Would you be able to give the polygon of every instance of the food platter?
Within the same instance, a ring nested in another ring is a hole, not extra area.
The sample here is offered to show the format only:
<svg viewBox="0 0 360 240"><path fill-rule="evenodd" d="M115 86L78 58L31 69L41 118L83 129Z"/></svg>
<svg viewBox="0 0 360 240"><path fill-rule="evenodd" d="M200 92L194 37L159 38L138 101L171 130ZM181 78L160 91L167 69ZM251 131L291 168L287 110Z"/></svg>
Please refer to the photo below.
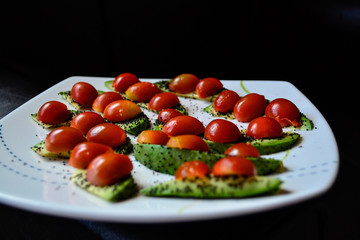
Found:
<svg viewBox="0 0 360 240"><path fill-rule="evenodd" d="M57 92L70 90L73 84L80 81L90 82L97 90L110 91L104 86L104 82L113 79L97 77L79 77L75 76L62 81L27 102L0 120L0 202L8 205L27 210L51 215L82 219L115 222L143 223L188 221L245 215L277 208L297 203L317 196L329 189L335 180L338 171L339 161L339 155L337 145L333 134L327 122L315 106L292 84L284 81L258 81L222 80L224 87L236 91L241 97L250 91L264 95L267 99L286 98L294 102L303 113L314 122L315 128L311 131L302 131L290 128L283 131L294 131L301 134L301 139L294 147L287 151L269 155L274 158L282 160L287 171L271 175L283 181L282 192L276 195L239 199L206 200L171 198L156 198L139 195L127 200L115 203L109 203L86 192L70 182L70 177L76 170L69 166L66 160L51 160L39 156L29 148L45 138L49 130L45 129L38 125L31 119L30 114L36 113L42 104L51 100L61 101L67 104L70 109L74 109L59 96ZM138 162L130 155L133 162L134 168L132 173L137 184L142 187L147 187L173 178L169 175L158 173L146 168ZM206 101L180 98L181 103L186 107L190 115L196 117L206 125L214 118L201 110L210 104ZM157 115L147 110L142 110L153 122ZM239 128L246 128L248 124L234 121ZM157 82L164 79L139 79L143 81ZM129 135L134 144L137 138Z"/></svg>

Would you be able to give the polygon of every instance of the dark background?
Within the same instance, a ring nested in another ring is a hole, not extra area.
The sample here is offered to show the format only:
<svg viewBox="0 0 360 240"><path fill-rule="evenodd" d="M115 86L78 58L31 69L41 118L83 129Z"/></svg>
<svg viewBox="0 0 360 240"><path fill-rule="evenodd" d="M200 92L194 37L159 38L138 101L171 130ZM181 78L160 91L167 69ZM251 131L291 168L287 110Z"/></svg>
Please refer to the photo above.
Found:
<svg viewBox="0 0 360 240"><path fill-rule="evenodd" d="M357 83L359 78L360 4L355 1L233 1L229 0L196 2L192 1L87 1L51 1L38 3L33 1L14 1L0 4L0 85L1 117L57 82L74 75L114 77L123 72L131 72L142 78L151 77L170 78L187 71L201 78L210 76L222 79L237 79L285 80L291 82L315 104L327 119L336 136L340 151L340 171L336 182L330 191L315 199L290 207L255 215L229 219L172 225L146 225L108 224L71 220L35 214L0 205L1 218L0 223L3 234L14 239L47 239L55 236L59 238L76 239L82 236L91 239L103 238L128 239L161 236L160 231L177 239L183 236L208 236L282 239L360 239L359 223L360 183L358 179L360 167L355 146L359 143Z"/></svg>

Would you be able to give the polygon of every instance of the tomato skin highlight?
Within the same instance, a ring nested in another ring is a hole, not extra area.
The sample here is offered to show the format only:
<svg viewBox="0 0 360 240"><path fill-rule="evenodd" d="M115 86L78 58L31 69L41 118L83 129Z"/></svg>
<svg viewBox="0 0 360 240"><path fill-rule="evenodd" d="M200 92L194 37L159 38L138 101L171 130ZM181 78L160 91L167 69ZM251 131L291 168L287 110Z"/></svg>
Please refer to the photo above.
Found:
<svg viewBox="0 0 360 240"><path fill-rule="evenodd" d="M172 136L188 134L191 134L198 135L204 132L205 128L203 124L197 119L195 117L183 115L184 116L178 116L171 119L164 125L163 130L167 135Z"/></svg>
<svg viewBox="0 0 360 240"><path fill-rule="evenodd" d="M128 88L132 85L136 83L140 82L138 78L138 77L131 73L122 73L117 76L112 84L112 86L115 90L116 92L125 93Z"/></svg>
<svg viewBox="0 0 360 240"><path fill-rule="evenodd" d="M219 79L210 77L209 78L205 78L200 81L196 86L196 88L195 90L197 94L200 98L206 98L210 96L214 95L218 93L223 89L223 85Z"/></svg>
<svg viewBox="0 0 360 240"><path fill-rule="evenodd" d="M126 142L126 138L127 136L125 131L120 127L114 124L110 123L103 123L95 126L88 131L86 135L86 139L90 142L102 143L103 144L108 145L113 148L123 144Z"/></svg>
<svg viewBox="0 0 360 240"><path fill-rule="evenodd" d="M105 119L106 119L112 122L123 122L134 118L142 112L142 111L139 106L135 103L128 100L118 100L113 102L112 102L106 106L106 107L103 114Z"/></svg>
<svg viewBox="0 0 360 240"><path fill-rule="evenodd" d="M224 153L224 154L229 156L248 157L260 157L260 153L259 153L258 149L250 144L244 143L238 143L229 147Z"/></svg>
<svg viewBox="0 0 360 240"><path fill-rule="evenodd" d="M114 184L130 175L133 168L132 163L130 159L127 155L112 153L105 153L100 155L99 155L93 159L90 163L86 172L86 177L88 181L92 184L96 186L106 186Z"/></svg>
<svg viewBox="0 0 360 240"><path fill-rule="evenodd" d="M253 119L257 117L260 117L264 112L267 105L267 102L264 96L254 93L250 93L240 99L235 105L233 110L235 118L239 121L242 122L249 122Z"/></svg>
<svg viewBox="0 0 360 240"><path fill-rule="evenodd" d="M84 134L82 135L86 135L86 133L94 126L105 122L104 118L101 115L94 112L83 112L74 117L74 118L71 122L70 126L78 129Z"/></svg>
<svg viewBox="0 0 360 240"><path fill-rule="evenodd" d="M281 125L274 119L267 117L259 117L254 119L249 123L246 134L248 136L255 139L272 138L281 137L283 133Z"/></svg>
<svg viewBox="0 0 360 240"><path fill-rule="evenodd" d="M170 137L170 138L167 143L166 146L173 148L186 149L201 151L208 152L209 148L207 144L201 137L195 135L189 134L185 134L187 135L182 135L174 136Z"/></svg>
<svg viewBox="0 0 360 240"><path fill-rule="evenodd" d="M157 111L161 111L163 109L174 107L180 103L180 101L177 95L173 93L169 92L162 92L153 96L150 101L148 107L149 105L149 109Z"/></svg>
<svg viewBox="0 0 360 240"><path fill-rule="evenodd" d="M68 164L73 167L75 168L82 169L86 169L91 161L97 156L104 153L111 153L114 151L113 150L110 146L98 143L90 142L84 142L75 146L71 153Z"/></svg>
<svg viewBox="0 0 360 240"><path fill-rule="evenodd" d="M199 78L192 74L190 74L184 73L186 74L181 74L172 79L172 80L169 85L170 90L174 91L175 92L184 94L194 92L196 88L196 86L199 82L200 81Z"/></svg>
<svg viewBox="0 0 360 240"><path fill-rule="evenodd" d="M65 127L60 127L53 130L48 134L45 140L45 148L50 152L57 153L66 152L71 150L78 144L86 141L86 138L85 138L80 130L72 127L64 126Z"/></svg>
<svg viewBox="0 0 360 240"><path fill-rule="evenodd" d="M199 178L207 176L210 172L210 170L207 164L204 162L197 160L192 160L194 161L189 161L184 163L176 170L175 175L175 179L178 180L182 180L186 178L192 178L199 177Z"/></svg>
<svg viewBox="0 0 360 240"><path fill-rule="evenodd" d="M114 101L119 100L123 100L123 98L119 93L113 92L107 92L100 94L94 101L92 105L92 109L97 112L103 112L107 105Z"/></svg>
<svg viewBox="0 0 360 240"><path fill-rule="evenodd" d="M171 119L178 116L182 116L183 114L177 110L176 109L169 108L161 110L159 114L157 119L162 122L167 122Z"/></svg>
<svg viewBox="0 0 360 240"><path fill-rule="evenodd" d="M71 115L71 113L68 109L66 105L60 102L56 101L49 101L45 103L39 108L37 115L37 120L45 124L55 124L64 122L70 119Z"/></svg>
<svg viewBox="0 0 360 240"><path fill-rule="evenodd" d="M235 91L229 90L225 90L219 94L215 100L214 103L213 107L216 112L225 113L232 112L234 108L235 105L240 98L240 97Z"/></svg>
<svg viewBox="0 0 360 240"><path fill-rule="evenodd" d="M137 143L142 144L155 144L166 145L169 139L169 136L165 133L161 131L151 130L144 130L138 135L137 139Z"/></svg>
<svg viewBox="0 0 360 240"><path fill-rule="evenodd" d="M90 84L86 82L79 82L74 84L70 92L70 95L73 100L81 105L86 106L91 106L98 95L98 93L96 89Z"/></svg>
<svg viewBox="0 0 360 240"><path fill-rule="evenodd" d="M161 91L155 84L148 82L139 82L130 86L126 91L126 97L132 101L141 102L149 102L154 95L161 92Z"/></svg>
<svg viewBox="0 0 360 240"><path fill-rule="evenodd" d="M265 115L268 117L273 118L280 123L281 126L284 127L291 125L297 127L301 126L301 122L300 119L301 115L299 110L295 104L289 100L287 99L281 98L280 98L272 100L269 105L266 107L265 111Z"/></svg>
<svg viewBox="0 0 360 240"><path fill-rule="evenodd" d="M212 174L216 176L226 176L233 175L240 176L238 177L244 176L248 177L257 175L257 171L255 165L249 160L242 157L230 156L221 159L217 161L214 165L212 169Z"/></svg>
<svg viewBox="0 0 360 240"><path fill-rule="evenodd" d="M217 143L224 143L235 142L240 140L242 136L240 131L238 127L232 122L222 119L217 119L213 120L206 126L204 135L206 139Z"/></svg>

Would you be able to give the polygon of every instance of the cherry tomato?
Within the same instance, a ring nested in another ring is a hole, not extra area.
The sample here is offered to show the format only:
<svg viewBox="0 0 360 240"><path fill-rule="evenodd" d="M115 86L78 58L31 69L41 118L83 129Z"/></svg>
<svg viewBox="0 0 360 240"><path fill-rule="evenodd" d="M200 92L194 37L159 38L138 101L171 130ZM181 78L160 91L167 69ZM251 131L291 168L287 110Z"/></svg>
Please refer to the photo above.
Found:
<svg viewBox="0 0 360 240"><path fill-rule="evenodd" d="M161 91L155 84L148 82L141 82L131 85L126 91L126 97L132 101L143 102L149 102L152 97L156 94L161 92Z"/></svg>
<svg viewBox="0 0 360 240"><path fill-rule="evenodd" d="M112 153L106 153L99 155L93 159L90 163L86 172L86 177L88 181L92 184L96 186L106 186L114 184L125 178L130 175L133 168L132 163L130 159L127 155Z"/></svg>
<svg viewBox="0 0 360 240"><path fill-rule="evenodd" d="M86 82L79 82L74 84L70 92L70 95L73 100L81 105L86 106L91 106L98 95L98 93L96 89L90 84Z"/></svg>
<svg viewBox="0 0 360 240"><path fill-rule="evenodd" d="M205 127L204 126L199 120L194 117L190 116L182 115L184 116L178 116L171 119L165 124L163 128L163 132L164 132L170 136L182 135L187 134L191 134L198 135L204 132Z"/></svg>
<svg viewBox="0 0 360 240"><path fill-rule="evenodd" d="M94 112L83 112L74 117L74 118L71 122L70 126L79 129L85 136L90 129L96 125L100 124L105 122L104 118L100 115Z"/></svg>
<svg viewBox="0 0 360 240"><path fill-rule="evenodd" d="M37 120L45 124L55 124L64 122L70 119L72 113L68 110L66 105L60 102L56 101L50 101L43 104L38 111L37 116Z"/></svg>
<svg viewBox="0 0 360 240"><path fill-rule="evenodd" d="M196 88L196 86L199 82L200 81L199 78L192 74L181 74L172 79L172 80L169 85L170 90L174 91L175 92L184 94L194 92Z"/></svg>
<svg viewBox="0 0 360 240"><path fill-rule="evenodd" d="M210 77L209 78L205 78L200 81L196 86L196 91L197 95L201 98L206 98L210 96L214 95L218 93L223 89L223 85L219 79Z"/></svg>
<svg viewBox="0 0 360 240"><path fill-rule="evenodd" d="M138 82L140 82L138 78L138 77L131 73L122 73L116 77L112 85L112 86L115 90L116 91L121 93L125 93L126 90L132 85Z"/></svg>
<svg viewBox="0 0 360 240"><path fill-rule="evenodd" d="M212 169L212 173L216 176L229 176L227 175L245 176L249 177L251 176L255 176L257 173L256 167L254 165L251 161L245 158L241 157L234 156L230 156L221 159L217 161L214 165Z"/></svg>
<svg viewBox="0 0 360 240"><path fill-rule="evenodd" d="M260 154L257 148L250 144L244 143L238 143L229 147L224 153L224 154L229 156L248 157L260 157Z"/></svg>
<svg viewBox="0 0 360 240"><path fill-rule="evenodd" d="M264 112L267 105L267 102L263 95L261 95L254 93L250 93L243 97L239 100L238 101L234 107L233 111L236 119L241 122L249 122L253 119L257 117L260 117Z"/></svg>
<svg viewBox="0 0 360 240"><path fill-rule="evenodd" d="M171 119L177 116L182 116L183 114L177 110L176 109L168 108L169 109L165 109L161 110L158 116L158 120L162 122L167 122Z"/></svg>
<svg viewBox="0 0 360 240"><path fill-rule="evenodd" d="M104 153L109 153L113 152L113 150L110 146L98 143L88 142L84 142L75 146L75 147L72 151L69 160L69 165L75 167L75 168L86 169L91 161L97 156Z"/></svg>
<svg viewBox="0 0 360 240"><path fill-rule="evenodd" d="M227 120L221 119L216 119L214 120L213 120L206 126L204 135L206 139L207 139L214 142L221 143L235 142L241 139L242 135L239 129L234 123Z"/></svg>
<svg viewBox="0 0 360 240"><path fill-rule="evenodd" d="M135 103L128 100L118 100L108 104L104 111L103 116L104 114L104 118L112 122L123 122L134 118L142 112L142 111L139 106Z"/></svg>
<svg viewBox="0 0 360 240"><path fill-rule="evenodd" d="M151 130L144 130L139 134L137 139L137 143L142 144L157 144L166 145L169 139L169 136L165 133L161 131Z"/></svg>
<svg viewBox="0 0 360 240"><path fill-rule="evenodd" d="M192 160L194 161L189 161L184 163L176 170L175 175L175 179L177 180L181 180L187 178L202 177L206 177L209 173L210 175L210 170L207 164L201 161L197 160Z"/></svg>
<svg viewBox="0 0 360 240"><path fill-rule="evenodd" d="M100 143L108 145L113 148L123 144L126 142L126 136L127 138L125 131L120 127L114 124L108 123L103 123L97 125L92 128L87 132L86 137L89 142L93 142Z"/></svg>
<svg viewBox="0 0 360 240"><path fill-rule="evenodd" d="M299 110L294 103L289 100L283 98L279 98L270 102L270 104L266 107L265 111L265 115L268 117L273 118L280 123L281 126L284 127L291 125L297 127L301 126L301 122L300 119L301 115Z"/></svg>
<svg viewBox="0 0 360 240"><path fill-rule="evenodd" d="M229 90L225 90L218 95L214 102L214 103L213 107L216 112L225 113L232 112L236 103L240 98L240 97L235 91Z"/></svg>
<svg viewBox="0 0 360 240"><path fill-rule="evenodd" d="M170 108L175 106L179 104L180 103L179 99L176 94L169 92L162 92L153 96L150 101L148 107L152 110L159 111L166 108Z"/></svg>
<svg viewBox="0 0 360 240"><path fill-rule="evenodd" d="M253 119L250 123L249 123L246 134L248 136L255 139L270 138L272 138L281 137L283 133L281 125L274 119L267 117L261 117Z"/></svg>
<svg viewBox="0 0 360 240"><path fill-rule="evenodd" d="M45 140L45 148L50 152L58 153L70 151L71 150L78 144L86 141L86 138L85 138L80 130L72 127L66 126L62 127L60 127L53 130L48 134Z"/></svg>
<svg viewBox="0 0 360 240"><path fill-rule="evenodd" d="M107 92L100 94L94 101L92 107L93 110L97 112L103 112L107 105L112 102L118 100L122 100L123 98L119 93L113 92Z"/></svg>
<svg viewBox="0 0 360 240"><path fill-rule="evenodd" d="M186 149L202 151L208 152L209 148L207 144L201 137L194 135L180 135L176 136L171 136L166 145L167 146L173 148Z"/></svg>

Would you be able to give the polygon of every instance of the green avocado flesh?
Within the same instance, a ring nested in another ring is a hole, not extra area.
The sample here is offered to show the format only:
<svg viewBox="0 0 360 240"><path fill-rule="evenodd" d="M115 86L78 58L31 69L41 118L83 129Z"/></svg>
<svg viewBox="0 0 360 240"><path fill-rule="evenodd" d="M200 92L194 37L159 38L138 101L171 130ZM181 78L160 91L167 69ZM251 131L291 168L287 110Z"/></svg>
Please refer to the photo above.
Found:
<svg viewBox="0 0 360 240"><path fill-rule="evenodd" d="M203 178L197 178L181 180L176 180L170 181L145 188L140 191L144 195L156 197L170 197L205 198L239 198L274 193L279 190L282 182L278 179L261 176L251 177L246 178L233 176L219 177L210 176Z"/></svg>
<svg viewBox="0 0 360 240"><path fill-rule="evenodd" d="M83 111L75 110L68 110L71 112L71 116L70 119L64 122L55 124L46 124L41 122L37 120L37 113L35 113L31 114L31 118L39 125L45 128L55 128L63 126L70 126L70 124L73 118L82 112Z"/></svg>
<svg viewBox="0 0 360 240"><path fill-rule="evenodd" d="M113 202L130 198L131 197L138 192L138 188L132 176L130 175L126 178L115 184L103 187L93 185L87 181L86 176L86 170L77 170L73 176L71 177L71 181L75 183L79 187L103 199Z"/></svg>
<svg viewBox="0 0 360 240"><path fill-rule="evenodd" d="M124 131L128 133L136 136L142 132L142 131L147 129L151 126L149 118L142 112L139 115L132 119L124 122L113 122L107 121L109 122L117 125L121 127Z"/></svg>
<svg viewBox="0 0 360 240"><path fill-rule="evenodd" d="M70 91L62 91L57 94L59 95L65 100L69 103L75 108L79 110L82 110L91 109L92 106L85 106L78 103L73 100L70 95ZM103 93L104 93L104 91L98 90L97 91L99 95Z"/></svg>

